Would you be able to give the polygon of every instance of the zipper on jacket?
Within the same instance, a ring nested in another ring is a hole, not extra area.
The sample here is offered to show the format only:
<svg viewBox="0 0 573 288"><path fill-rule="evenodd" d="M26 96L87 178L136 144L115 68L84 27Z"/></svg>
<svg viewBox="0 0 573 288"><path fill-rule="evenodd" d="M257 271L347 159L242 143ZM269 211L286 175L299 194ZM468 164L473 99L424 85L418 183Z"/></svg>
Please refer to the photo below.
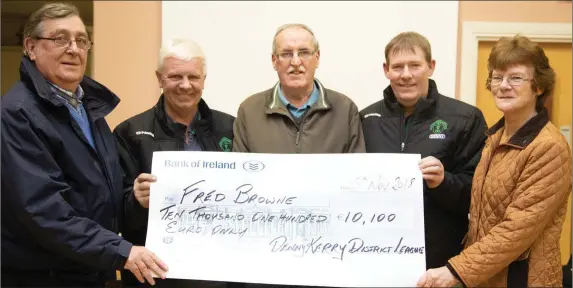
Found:
<svg viewBox="0 0 573 288"><path fill-rule="evenodd" d="M299 153L300 151L300 145L299 147L300 140L301 130L302 132L307 116L312 112L310 109L304 113L300 122L299 123L291 117L291 119L294 123L297 128L297 134L295 142L296 153Z"/></svg>
<svg viewBox="0 0 573 288"><path fill-rule="evenodd" d="M407 140L409 124L410 121L408 120L404 120L404 138L402 139L401 148L401 152L403 152L405 147L406 140ZM402 130L402 127L401 128Z"/></svg>
<svg viewBox="0 0 573 288"><path fill-rule="evenodd" d="M407 133L407 129L404 129L406 123L403 109L400 113L399 133L400 137L399 139L400 143L400 152L403 152L405 147L405 138L406 140L405 134Z"/></svg>
<svg viewBox="0 0 573 288"><path fill-rule="evenodd" d="M90 121L91 131L93 135L94 147L90 145L84 133L79 126L79 124L72 119L69 119L71 124L72 128L75 132L95 154L104 175L109 192L112 204L113 209L111 222L112 226L112 230L117 233L119 231L119 227L116 226L118 217L117 212L118 204L116 200L115 195L113 190L113 186L110 173L105 160L101 153L96 149L97 141L96 137L100 135L95 132L99 132L98 128L95 121L88 117L88 121ZM102 137L101 141L103 146L107 148L104 140Z"/></svg>
<svg viewBox="0 0 573 288"><path fill-rule="evenodd" d="M399 136L400 152L403 152L404 146L405 145L403 141L402 142L403 136L403 128L402 130L403 124L403 112L400 113L399 124Z"/></svg>
<svg viewBox="0 0 573 288"><path fill-rule="evenodd" d="M401 123L400 130L401 152L405 151L405 146L407 142L408 136L408 131L411 124L414 120L414 115L415 117L416 110L413 111L410 115L406 117L404 111L402 110L400 115Z"/></svg>
<svg viewBox="0 0 573 288"><path fill-rule="evenodd" d="M201 129L194 129L195 133L195 134L191 136L196 138L195 139L199 145L202 151L208 151L207 147L209 147L204 143L205 141L205 135L202 133L205 132ZM184 142L187 141L187 136L184 136ZM217 147L216 145L215 147ZM184 146L185 148L185 145Z"/></svg>
<svg viewBox="0 0 573 288"><path fill-rule="evenodd" d="M119 227L115 225L117 225L117 221L115 217L113 217L111 221L112 221L112 229L113 229L112 231L117 233L118 231L119 233Z"/></svg>
<svg viewBox="0 0 573 288"><path fill-rule="evenodd" d="M297 133L297 135L295 143L295 144L298 149L299 144L300 134L300 130L298 130Z"/></svg>
<svg viewBox="0 0 573 288"><path fill-rule="evenodd" d="M111 182L111 176L109 170L107 166L104 158L98 153L99 158L101 162L101 166L102 166L108 186L110 190L111 198L113 204L114 210L113 208L112 226L113 232L119 232L119 227L115 225L117 225L117 217L118 219L117 212L118 204L116 201L115 195L113 192L113 186ZM102 141L104 141L103 138Z"/></svg>

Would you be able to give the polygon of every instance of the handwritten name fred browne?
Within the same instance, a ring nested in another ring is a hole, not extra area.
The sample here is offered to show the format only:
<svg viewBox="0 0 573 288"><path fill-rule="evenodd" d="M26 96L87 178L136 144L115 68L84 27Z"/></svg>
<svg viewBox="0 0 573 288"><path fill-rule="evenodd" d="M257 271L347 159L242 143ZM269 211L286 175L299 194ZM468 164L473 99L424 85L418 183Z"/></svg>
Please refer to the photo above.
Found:
<svg viewBox="0 0 573 288"><path fill-rule="evenodd" d="M350 239L347 243L334 243L322 241L322 237L312 238L310 242L306 243L290 243L285 236L280 236L268 242L272 252L278 253L283 252L289 252L299 254L303 256L306 254L335 254L334 259L339 259L342 261L346 253L352 254L357 253L363 254L367 253L378 254L424 254L424 247L413 247L405 245L402 245L403 239L402 236L396 246L389 246L367 245L363 239L359 238Z"/></svg>

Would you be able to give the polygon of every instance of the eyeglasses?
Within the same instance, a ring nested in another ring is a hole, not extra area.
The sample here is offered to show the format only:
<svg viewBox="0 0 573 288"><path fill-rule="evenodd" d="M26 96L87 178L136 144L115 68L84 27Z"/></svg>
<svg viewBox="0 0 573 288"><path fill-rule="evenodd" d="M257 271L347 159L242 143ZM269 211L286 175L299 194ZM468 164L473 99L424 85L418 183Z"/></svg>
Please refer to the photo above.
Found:
<svg viewBox="0 0 573 288"><path fill-rule="evenodd" d="M61 47L68 47L71 45L72 41L75 41L78 48L84 50L89 50L93 44L91 41L85 38L79 38L72 40L71 38L63 36L59 36L59 37L52 38L40 37L36 37L36 39L49 40L53 41L56 46Z"/></svg>
<svg viewBox="0 0 573 288"><path fill-rule="evenodd" d="M280 52L275 54L280 60L284 60L284 61L293 59L293 58L295 54L301 59L308 60L311 56L315 54L316 50L313 51L309 50L299 50L301 51L294 52L290 51L284 52Z"/></svg>
<svg viewBox="0 0 573 288"><path fill-rule="evenodd" d="M512 76L507 78L507 81L510 86L519 86L524 83L522 82L528 81L532 80L531 79L520 77L522 76ZM500 86L503 81L504 78L502 77L497 76L493 76L490 81L491 86Z"/></svg>

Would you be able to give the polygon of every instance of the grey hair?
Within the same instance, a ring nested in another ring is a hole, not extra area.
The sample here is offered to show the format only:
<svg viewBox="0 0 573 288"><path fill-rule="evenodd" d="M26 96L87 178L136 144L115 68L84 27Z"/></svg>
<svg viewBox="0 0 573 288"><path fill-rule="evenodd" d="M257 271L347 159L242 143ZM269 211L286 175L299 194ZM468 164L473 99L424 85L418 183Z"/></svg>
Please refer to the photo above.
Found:
<svg viewBox="0 0 573 288"><path fill-rule="evenodd" d="M50 3L44 5L39 9L31 14L24 25L23 38L24 42L26 38L32 38L40 36L43 32L43 21L49 19L57 19L66 18L72 16L77 16L81 18L79 11L75 5L64 3ZM26 56L28 54L24 46L23 48L23 52Z"/></svg>
<svg viewBox="0 0 573 288"><path fill-rule="evenodd" d="M159 54L159 60L157 70L161 70L163 67L165 59L169 57L173 57L182 60L188 61L194 58L201 58L203 65L203 76L205 76L207 72L206 58L202 48L199 44L194 41L190 39L184 38L173 38L161 47Z"/></svg>
<svg viewBox="0 0 573 288"><path fill-rule="evenodd" d="M305 30L309 32L312 36L312 43L316 52L317 51L319 50L319 43L314 33L310 27L304 24L296 23L288 23L290 24L285 24L280 26L277 30L275 34L273 39L272 50L273 55L277 53L276 40L277 36L283 31L290 28L300 28Z"/></svg>

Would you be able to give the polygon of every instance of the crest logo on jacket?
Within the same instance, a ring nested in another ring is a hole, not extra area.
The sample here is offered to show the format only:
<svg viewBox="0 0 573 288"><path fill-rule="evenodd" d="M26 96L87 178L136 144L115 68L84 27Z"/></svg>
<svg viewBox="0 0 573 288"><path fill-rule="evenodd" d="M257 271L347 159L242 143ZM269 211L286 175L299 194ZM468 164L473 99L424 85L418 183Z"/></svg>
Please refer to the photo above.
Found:
<svg viewBox="0 0 573 288"><path fill-rule="evenodd" d="M446 134L442 133L448 129L448 123L442 120L439 119L435 121L430 125L430 131L433 133L429 135L430 140L431 139L444 139L446 138Z"/></svg>
<svg viewBox="0 0 573 288"><path fill-rule="evenodd" d="M227 152L231 152L232 148L232 140L226 137L222 137L219 142L219 146L222 151Z"/></svg>

